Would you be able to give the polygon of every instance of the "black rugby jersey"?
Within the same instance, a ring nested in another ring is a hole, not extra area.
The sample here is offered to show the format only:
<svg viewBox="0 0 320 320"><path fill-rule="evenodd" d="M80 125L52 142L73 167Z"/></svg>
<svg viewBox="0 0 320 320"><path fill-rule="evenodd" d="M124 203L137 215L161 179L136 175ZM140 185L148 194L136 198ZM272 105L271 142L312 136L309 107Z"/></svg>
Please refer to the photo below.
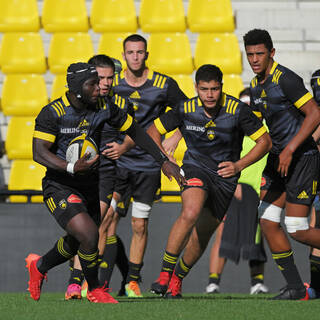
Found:
<svg viewBox="0 0 320 320"><path fill-rule="evenodd" d="M133 106L131 102L115 93L111 90L110 94L105 97L101 97L98 101L98 105L99 109L103 110L108 108L110 104L114 104L132 116L133 114ZM118 129L105 122L101 130L100 144L99 148L100 152L107 148L106 144L116 141L120 140L120 133ZM115 160L112 160L106 157L100 157L100 161L99 168L103 170L113 170L115 166Z"/></svg>
<svg viewBox="0 0 320 320"><path fill-rule="evenodd" d="M120 95L120 96L128 98L133 105L134 117L143 129L147 130L155 119L165 112L166 107L169 106L174 108L181 100L185 101L187 99L186 95L182 92L175 80L168 76L149 70L148 77L145 83L139 87L133 87L127 84L123 72L115 75L114 84L114 92ZM118 166L137 171L156 171L160 168L158 163L154 160L152 156L144 151L140 147L136 146L121 156L117 163Z"/></svg>
<svg viewBox="0 0 320 320"><path fill-rule="evenodd" d="M312 79L311 84L315 101L317 102L318 106L320 106L320 75L316 76Z"/></svg>
<svg viewBox="0 0 320 320"><path fill-rule="evenodd" d="M100 131L105 122L112 126L117 128L121 131L125 131L130 127L133 122L132 117L128 114L123 112L119 107L112 103L107 104L107 107L102 109L97 108L92 110L88 109L80 111L71 106L66 94L45 106L40 112L35 121L35 129L33 137L54 143L50 150L54 154L64 160L67 148L70 142L76 137L83 134L92 137L98 146L100 143ZM88 175L82 174L72 176L66 172L62 172L51 168L47 168L46 177L67 185L76 186L80 183L87 184L94 181L96 177L91 171Z"/></svg>
<svg viewBox="0 0 320 320"><path fill-rule="evenodd" d="M244 135L248 135L251 139L256 140L264 134L266 130L261 121L254 115L249 106L237 99L229 95L222 93L219 104L220 108L219 112L214 118L208 117L205 113L201 100L197 96L185 102L180 103L176 110L171 110L164 114L154 121L154 123L160 133L163 134L179 127L187 145L187 149L184 155L183 164L191 164L197 167L205 169L215 173L218 169L218 163L226 161L230 161L234 162L240 159L240 154Z"/></svg>
<svg viewBox="0 0 320 320"><path fill-rule="evenodd" d="M279 155L292 138L296 135L300 128L304 119L304 114L298 109L313 97L305 87L302 78L287 68L274 62L267 79L263 84L259 84L257 75L250 83L251 101L251 106L258 117L263 117L266 121L272 141L272 148L271 152ZM305 152L311 150L316 150L316 146L312 137L310 135L296 152Z"/></svg>

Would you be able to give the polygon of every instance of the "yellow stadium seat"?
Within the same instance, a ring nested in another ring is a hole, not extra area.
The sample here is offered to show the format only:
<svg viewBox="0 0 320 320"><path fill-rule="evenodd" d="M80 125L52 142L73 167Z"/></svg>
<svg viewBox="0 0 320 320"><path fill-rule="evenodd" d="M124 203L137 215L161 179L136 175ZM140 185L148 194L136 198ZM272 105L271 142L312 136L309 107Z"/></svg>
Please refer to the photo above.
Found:
<svg viewBox="0 0 320 320"><path fill-rule="evenodd" d="M94 52L93 45L89 33L54 33L51 39L49 49L48 60L49 68L52 73L57 74L61 73L65 74L68 67L71 63L80 62L87 62L90 57L93 56Z"/></svg>
<svg viewBox="0 0 320 320"><path fill-rule="evenodd" d="M98 46L98 54L105 54L109 56L117 59L121 61L124 70L126 67L126 63L123 59L122 55L123 51L123 43L124 39L133 33L104 33L100 38Z"/></svg>
<svg viewBox="0 0 320 320"><path fill-rule="evenodd" d="M9 122L8 126L7 135L5 143L5 147L7 156L9 160L18 159L32 159L32 138L34 129L35 121L35 117L12 117Z"/></svg>
<svg viewBox="0 0 320 320"><path fill-rule="evenodd" d="M244 88L243 82L240 75L230 74L227 74L223 75L223 91L228 94L229 94L237 98L239 97L239 94Z"/></svg>
<svg viewBox="0 0 320 320"><path fill-rule="evenodd" d="M31 190L42 191L42 179L45 174L45 168L39 164L31 160L13 160L11 168L9 178L8 186L8 190ZM27 196L9 196L10 202L27 202ZM43 202L43 196L31 196L31 202Z"/></svg>
<svg viewBox="0 0 320 320"><path fill-rule="evenodd" d="M231 33L214 33L210 34L204 33L200 33L197 40L196 44L194 60L196 69L198 69L201 65L206 64L212 64L216 65L221 69L223 73L228 74L242 74L242 65L241 54L237 38L235 34Z"/></svg>
<svg viewBox="0 0 320 320"><path fill-rule="evenodd" d="M0 32L22 32L39 31L40 27L40 21L38 11L37 0L12 0L10 1L0 1Z"/></svg>
<svg viewBox="0 0 320 320"><path fill-rule="evenodd" d="M143 32L184 32L186 29L186 22L183 4L183 0L142 0L141 3L139 19L140 25Z"/></svg>
<svg viewBox="0 0 320 320"><path fill-rule="evenodd" d="M46 32L84 32L88 31L89 27L89 21L86 6L85 0L44 0L43 4L42 17L42 24Z"/></svg>
<svg viewBox="0 0 320 320"><path fill-rule="evenodd" d="M92 27L95 32L136 32L138 26L137 23L137 19L134 1L132 0L93 0L92 5L90 20Z"/></svg>
<svg viewBox="0 0 320 320"><path fill-rule="evenodd" d="M2 39L0 51L0 58L1 68L3 73L45 73L47 68L42 39L39 33L4 33Z"/></svg>
<svg viewBox="0 0 320 320"><path fill-rule="evenodd" d="M2 90L2 107L4 115L13 116L36 116L39 112L43 106L45 106L48 102L48 98L46 86L44 78L42 75L34 74L10 74L5 77Z"/></svg>
<svg viewBox="0 0 320 320"><path fill-rule="evenodd" d="M193 71L193 65L191 49L189 41L187 34L183 33L151 33L148 43L149 50L149 56L147 62L148 66L152 69L156 71L162 72L166 74L191 74Z"/></svg>
<svg viewBox="0 0 320 320"><path fill-rule="evenodd" d="M66 79L66 75L64 74L60 74L55 77L52 85L52 89L51 94L50 101L52 101L62 96L69 89L65 86L67 85Z"/></svg>
<svg viewBox="0 0 320 320"><path fill-rule="evenodd" d="M193 32L234 32L235 26L231 2L231 0L190 0L189 3L187 17L187 21L189 29Z"/></svg>
<svg viewBox="0 0 320 320"><path fill-rule="evenodd" d="M190 75L186 75L176 74L175 75L171 75L172 78L177 81L178 84L180 88L185 94L189 98L191 98L195 96L196 94L194 83L192 78Z"/></svg>

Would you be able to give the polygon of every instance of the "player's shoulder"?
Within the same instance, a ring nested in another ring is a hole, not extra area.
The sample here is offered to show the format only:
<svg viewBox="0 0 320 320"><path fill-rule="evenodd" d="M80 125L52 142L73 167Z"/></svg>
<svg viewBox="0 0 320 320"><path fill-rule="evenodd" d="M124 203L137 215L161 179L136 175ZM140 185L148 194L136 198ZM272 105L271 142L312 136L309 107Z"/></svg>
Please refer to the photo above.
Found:
<svg viewBox="0 0 320 320"><path fill-rule="evenodd" d="M231 95L227 94L223 92L220 99L220 104L225 111L226 113L234 115L240 112L241 110L242 109L248 107L248 106L237 98Z"/></svg>
<svg viewBox="0 0 320 320"><path fill-rule="evenodd" d="M67 108L70 107L70 103L65 93L64 95L50 102L45 106L43 107L42 112L49 113L50 113L54 116L59 118L65 115L66 113Z"/></svg>
<svg viewBox="0 0 320 320"><path fill-rule="evenodd" d="M180 108L182 108L184 113L186 114L188 113L192 113L196 112L199 108L203 107L203 105L199 97L198 96L194 96L196 97L193 97L184 101L181 101L179 104Z"/></svg>
<svg viewBox="0 0 320 320"><path fill-rule="evenodd" d="M153 87L156 87L161 89L165 89L171 84L175 82L175 81L171 76L149 69L148 76L148 80Z"/></svg>
<svg viewBox="0 0 320 320"><path fill-rule="evenodd" d="M303 80L300 76L290 69L274 61L272 68L270 72L270 76L272 77L272 83L278 84L285 80L290 81L303 81Z"/></svg>

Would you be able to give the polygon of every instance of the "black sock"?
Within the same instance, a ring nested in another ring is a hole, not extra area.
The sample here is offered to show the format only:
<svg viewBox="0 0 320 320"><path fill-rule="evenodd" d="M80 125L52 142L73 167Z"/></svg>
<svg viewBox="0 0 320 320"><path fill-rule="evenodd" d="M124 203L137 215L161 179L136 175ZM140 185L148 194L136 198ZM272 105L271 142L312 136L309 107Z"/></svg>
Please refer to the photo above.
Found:
<svg viewBox="0 0 320 320"><path fill-rule="evenodd" d="M135 264L129 261L129 270L126 282L129 283L131 281L139 281L140 279L140 271L142 268L143 267L143 263L139 264Z"/></svg>
<svg viewBox="0 0 320 320"><path fill-rule="evenodd" d="M52 249L39 259L37 263L37 267L40 273L44 274L49 270L56 266L61 264L67 261L72 258L74 254L70 249L68 245L65 240L65 238L61 237L56 243Z"/></svg>
<svg viewBox="0 0 320 320"><path fill-rule="evenodd" d="M320 291L320 257L312 255L311 254L309 258L310 262L310 275L311 279L310 286L315 289L315 290Z"/></svg>
<svg viewBox="0 0 320 320"><path fill-rule="evenodd" d="M120 237L117 234L117 243L118 247L116 259L116 265L117 265L122 276L124 280L126 279L128 274L129 268L129 261L127 257L124 245Z"/></svg>
<svg viewBox="0 0 320 320"><path fill-rule="evenodd" d="M251 281L251 286L253 286L257 284L258 283L264 283L264 262L263 262L256 260L250 260L249 262Z"/></svg>
<svg viewBox="0 0 320 320"><path fill-rule="evenodd" d="M100 279L100 284L105 284L106 282L109 287L110 285L110 281L113 270L115 264L117 253L117 238L114 234L114 236L108 237L106 240L106 244L102 260L100 266L99 271L100 269L100 274L99 281Z"/></svg>
<svg viewBox="0 0 320 320"><path fill-rule="evenodd" d="M272 256L279 268L287 282L288 288L292 288L299 289L304 288L304 285L299 274L296 266L294 261L293 254L292 250L288 250L290 251L284 252L272 253Z"/></svg>
<svg viewBox="0 0 320 320"><path fill-rule="evenodd" d="M166 251L165 252L163 257L162 266L161 272L168 272L171 276L175 268L178 258L179 255L175 255L170 253Z"/></svg>
<svg viewBox="0 0 320 320"><path fill-rule="evenodd" d="M73 268L71 272L71 274L69 280L69 285L72 284L77 284L81 286L82 283L84 279L84 275L82 271L83 270Z"/></svg>
<svg viewBox="0 0 320 320"><path fill-rule="evenodd" d="M221 276L220 274L215 273L211 273L209 276L209 284L214 283L214 284L218 285L220 284Z"/></svg>
<svg viewBox="0 0 320 320"><path fill-rule="evenodd" d="M95 288L99 287L98 272L98 251L94 252L85 252L80 249L79 248L78 253L78 254L83 273L88 284L88 289L91 290Z"/></svg>
<svg viewBox="0 0 320 320"><path fill-rule="evenodd" d="M176 266L175 271L174 271L176 276L180 278L181 280L185 277L186 277L189 272L190 271L192 266L187 266L183 259L184 258L180 258L180 259Z"/></svg>

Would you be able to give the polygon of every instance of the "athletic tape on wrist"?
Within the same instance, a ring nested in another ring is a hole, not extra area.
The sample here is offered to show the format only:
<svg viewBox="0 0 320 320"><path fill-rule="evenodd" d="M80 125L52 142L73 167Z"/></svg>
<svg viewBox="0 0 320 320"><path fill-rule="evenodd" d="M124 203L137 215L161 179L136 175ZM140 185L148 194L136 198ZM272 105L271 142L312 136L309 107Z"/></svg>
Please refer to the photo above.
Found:
<svg viewBox="0 0 320 320"><path fill-rule="evenodd" d="M67 165L67 172L71 174L74 174L74 168L75 164L74 163L70 163L70 161Z"/></svg>

